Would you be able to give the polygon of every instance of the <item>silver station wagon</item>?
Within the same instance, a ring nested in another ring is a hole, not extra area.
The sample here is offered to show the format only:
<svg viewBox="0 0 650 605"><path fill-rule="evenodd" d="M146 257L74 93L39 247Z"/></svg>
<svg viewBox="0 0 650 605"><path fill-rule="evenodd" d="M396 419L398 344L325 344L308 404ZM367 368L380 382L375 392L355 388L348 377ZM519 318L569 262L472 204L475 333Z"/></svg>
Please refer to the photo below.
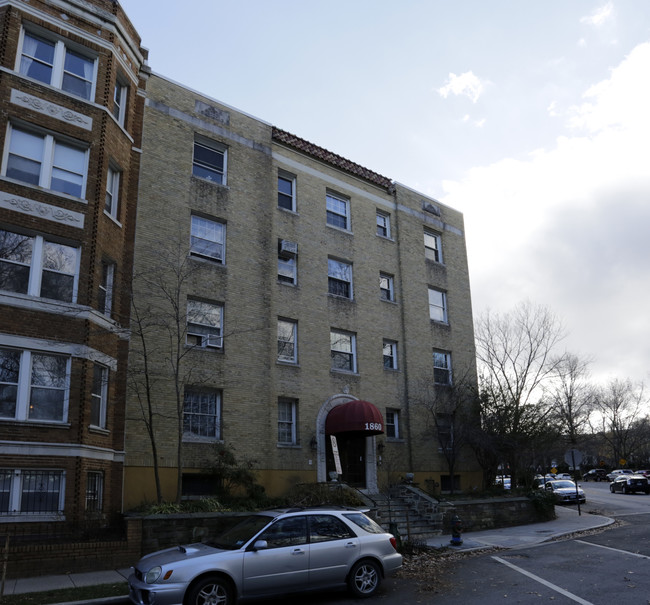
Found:
<svg viewBox="0 0 650 605"><path fill-rule="evenodd" d="M403 558L397 551L395 538L362 512L350 508L315 508L274 510L253 514L212 541L166 549L147 555L140 559L129 579L129 595L131 602L137 605L232 605L238 601L297 592L345 587L356 597L369 597L376 593L383 578L401 568Z"/></svg>

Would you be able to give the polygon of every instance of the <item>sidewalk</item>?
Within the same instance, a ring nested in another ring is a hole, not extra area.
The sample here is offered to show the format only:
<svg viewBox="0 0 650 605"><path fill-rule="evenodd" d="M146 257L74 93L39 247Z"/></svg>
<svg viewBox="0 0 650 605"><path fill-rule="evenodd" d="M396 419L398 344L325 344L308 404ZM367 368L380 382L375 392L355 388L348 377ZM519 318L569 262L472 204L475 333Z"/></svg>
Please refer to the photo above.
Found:
<svg viewBox="0 0 650 605"><path fill-rule="evenodd" d="M607 517L585 513L579 515L577 509L560 506L556 506L557 519L547 522L468 533L462 535L462 544L458 546L450 546L451 535L444 535L427 541L428 546L438 548L449 547L459 551L468 551L493 547L512 548L535 545L563 535L606 526L615 521ZM130 569L120 569L81 573L75 573L8 580L5 583L4 595L32 593L55 589L80 587L113 583L125 582L130 573ZM124 603L124 597L115 597L115 603ZM105 604L112 601L104 599Z"/></svg>

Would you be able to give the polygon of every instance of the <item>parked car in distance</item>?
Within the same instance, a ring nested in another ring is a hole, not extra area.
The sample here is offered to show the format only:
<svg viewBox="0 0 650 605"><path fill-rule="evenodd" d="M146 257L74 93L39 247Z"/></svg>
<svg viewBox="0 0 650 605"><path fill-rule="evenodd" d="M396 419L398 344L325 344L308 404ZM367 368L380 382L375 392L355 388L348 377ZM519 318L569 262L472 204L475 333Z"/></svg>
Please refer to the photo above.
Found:
<svg viewBox="0 0 650 605"><path fill-rule="evenodd" d="M128 580L130 601L137 605L205 605L210 604L231 605L241 600L312 590L320 590L346 586L355 597L369 597L376 593L383 578L398 570L402 564L402 556L397 551L396 539L358 509L342 507L314 507L264 511L253 514L211 541L170 548L146 555L139 560Z"/></svg>
<svg viewBox="0 0 650 605"><path fill-rule="evenodd" d="M587 481L592 480L597 482L600 481L607 480L607 471L604 469L597 468L590 470L582 476L583 481Z"/></svg>
<svg viewBox="0 0 650 605"><path fill-rule="evenodd" d="M556 502L561 504L576 503L578 502L583 503L587 501L583 490L572 481L566 480L555 480L546 482L544 486L544 489L553 494L556 498Z"/></svg>
<svg viewBox="0 0 650 605"><path fill-rule="evenodd" d="M504 476L500 475L496 477L495 481L495 485L498 486L502 486L504 490L508 490L511 489L511 477L509 476Z"/></svg>
<svg viewBox="0 0 650 605"><path fill-rule="evenodd" d="M634 474L643 475L643 476L650 477L650 470L638 470L634 472Z"/></svg>
<svg viewBox="0 0 650 605"><path fill-rule="evenodd" d="M628 469L616 469L612 471L607 475L607 478L610 482L615 480L617 476L621 475L622 474L627 474L629 475L634 474L632 470Z"/></svg>
<svg viewBox="0 0 650 605"><path fill-rule="evenodd" d="M647 477L637 474L630 474L624 473L618 475L610 484L610 493L620 492L625 494L639 492L650 494L650 486Z"/></svg>
<svg viewBox="0 0 650 605"><path fill-rule="evenodd" d="M572 481L573 479L573 477L568 473L560 473L555 476L555 479L560 480L568 480Z"/></svg>

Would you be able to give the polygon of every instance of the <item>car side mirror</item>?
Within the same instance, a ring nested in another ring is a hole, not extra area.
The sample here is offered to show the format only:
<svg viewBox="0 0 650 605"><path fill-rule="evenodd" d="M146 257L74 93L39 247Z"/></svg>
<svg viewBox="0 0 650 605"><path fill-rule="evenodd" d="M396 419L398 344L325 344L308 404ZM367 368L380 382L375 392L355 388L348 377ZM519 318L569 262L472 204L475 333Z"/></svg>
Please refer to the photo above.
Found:
<svg viewBox="0 0 650 605"><path fill-rule="evenodd" d="M252 550L255 551L268 549L268 544L266 540L257 540L253 545L253 546Z"/></svg>

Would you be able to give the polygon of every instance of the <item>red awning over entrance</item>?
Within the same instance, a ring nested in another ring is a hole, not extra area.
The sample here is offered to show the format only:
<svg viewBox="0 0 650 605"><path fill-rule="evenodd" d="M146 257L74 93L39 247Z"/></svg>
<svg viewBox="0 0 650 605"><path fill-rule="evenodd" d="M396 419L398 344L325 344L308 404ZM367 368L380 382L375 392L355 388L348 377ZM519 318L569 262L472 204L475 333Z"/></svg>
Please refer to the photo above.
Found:
<svg viewBox="0 0 650 605"><path fill-rule="evenodd" d="M326 419L325 431L328 435L353 432L368 435L374 435L384 433L384 422L382 414L376 406L368 401L358 400L354 400L347 403L337 406L330 411Z"/></svg>

